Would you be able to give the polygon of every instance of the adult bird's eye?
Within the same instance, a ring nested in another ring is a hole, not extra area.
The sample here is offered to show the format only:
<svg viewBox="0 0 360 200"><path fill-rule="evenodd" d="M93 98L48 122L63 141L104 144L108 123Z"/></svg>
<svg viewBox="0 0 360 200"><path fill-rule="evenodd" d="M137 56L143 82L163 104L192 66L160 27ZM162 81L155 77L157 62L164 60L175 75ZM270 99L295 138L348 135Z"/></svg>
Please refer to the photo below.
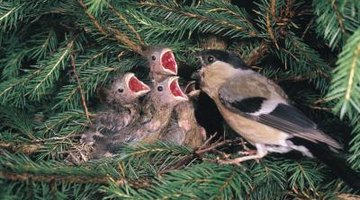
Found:
<svg viewBox="0 0 360 200"><path fill-rule="evenodd" d="M118 90L119 93L123 93L124 91L124 89L120 88Z"/></svg>
<svg viewBox="0 0 360 200"><path fill-rule="evenodd" d="M155 61L156 60L156 56L152 56L151 59Z"/></svg>
<svg viewBox="0 0 360 200"><path fill-rule="evenodd" d="M162 90L163 92L163 87L162 86L158 86L157 89L157 90L161 92Z"/></svg>
<svg viewBox="0 0 360 200"><path fill-rule="evenodd" d="M211 63L215 61L215 58L213 56L209 56L207 59L209 63Z"/></svg>

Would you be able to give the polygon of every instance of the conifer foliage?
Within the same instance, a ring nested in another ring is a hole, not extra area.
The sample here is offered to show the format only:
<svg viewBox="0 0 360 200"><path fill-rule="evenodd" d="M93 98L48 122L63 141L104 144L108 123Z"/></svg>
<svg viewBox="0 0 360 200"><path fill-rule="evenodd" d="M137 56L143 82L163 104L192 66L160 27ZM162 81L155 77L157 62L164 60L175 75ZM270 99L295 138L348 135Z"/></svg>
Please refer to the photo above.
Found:
<svg viewBox="0 0 360 200"><path fill-rule="evenodd" d="M356 193L338 178L323 163L295 154L280 155L272 154L259 161L247 161L240 166L220 165L213 162L219 154L214 151L199 153L185 147L164 143L126 147L117 157L90 161L80 165L70 165L65 159L68 153L79 141L78 136L89 124L93 115L101 106L98 90L114 75L131 70L140 77L147 78L144 62L140 55L142 45L154 45L161 44L171 47L180 63L187 63L187 67L196 67L192 53L209 44L217 47L220 41L222 47L240 54L246 63L278 83L285 89L293 103L319 124L322 130L344 144L344 155L354 169L360 170L360 3L356 0L264 0L246 1L196 0L192 1L164 0L137 1L127 0L0 0L0 189L0 199L98 199L102 198L143 199L327 199ZM225 130L226 138L233 139L230 130ZM224 150L229 149L226 145L217 149Z"/></svg>

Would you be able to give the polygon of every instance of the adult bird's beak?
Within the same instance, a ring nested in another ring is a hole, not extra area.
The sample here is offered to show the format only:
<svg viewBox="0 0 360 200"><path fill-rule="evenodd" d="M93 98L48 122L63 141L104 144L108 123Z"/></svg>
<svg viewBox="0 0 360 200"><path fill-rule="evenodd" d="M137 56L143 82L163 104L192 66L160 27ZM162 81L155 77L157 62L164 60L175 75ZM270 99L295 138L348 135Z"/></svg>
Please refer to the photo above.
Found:
<svg viewBox="0 0 360 200"><path fill-rule="evenodd" d="M201 77L200 73L201 69L197 69L199 70L194 71L191 76L191 79L193 79L197 81L199 81Z"/></svg>

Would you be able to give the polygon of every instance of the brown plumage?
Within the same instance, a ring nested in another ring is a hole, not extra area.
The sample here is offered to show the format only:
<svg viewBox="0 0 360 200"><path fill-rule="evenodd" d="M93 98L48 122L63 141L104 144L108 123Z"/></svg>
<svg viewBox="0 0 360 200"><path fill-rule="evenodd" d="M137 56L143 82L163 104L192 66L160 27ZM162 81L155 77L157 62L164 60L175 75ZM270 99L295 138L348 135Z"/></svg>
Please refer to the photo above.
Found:
<svg viewBox="0 0 360 200"><path fill-rule="evenodd" d="M98 138L116 134L119 131L138 118L140 111L139 98L150 91L150 87L145 84L138 79L136 77L133 73L125 73L113 79L109 87L104 91L106 102L106 109L96 114L94 122L89 129L82 134L80 142L80 146L74 148L68 160L70 160L75 163L79 163L88 160L92 147Z"/></svg>
<svg viewBox="0 0 360 200"><path fill-rule="evenodd" d="M100 137L104 135L114 134L138 118L140 112L139 97L144 95L150 91L150 87L145 84L135 77L134 73L127 73L117 77L112 80L109 88L105 90L107 109L96 114L95 121L89 130L82 135L81 143L88 143L92 144L94 141L93 135Z"/></svg>
<svg viewBox="0 0 360 200"><path fill-rule="evenodd" d="M203 144L206 139L206 133L205 129L198 124L195 118L194 107L192 101L184 102L177 105L174 109L173 115L171 120L167 128L165 129L160 138L161 140L171 142L180 145L184 145L195 149L199 147Z"/></svg>
<svg viewBox="0 0 360 200"><path fill-rule="evenodd" d="M208 94L215 102L225 120L233 130L255 146L257 150L255 154L236 158L229 160L220 160L219 162L225 164L238 164L244 161L254 159L259 159L265 156L270 152L285 153L293 150L301 152L305 156L318 158L330 167L351 186L355 189L360 190L360 174L353 170L347 163L345 159L339 156L338 152L341 148L340 144L332 138L320 130L315 123L287 101L287 97L282 89L272 81L252 70L234 53L218 50L205 50L198 53L202 66L199 72L201 90Z"/></svg>
<svg viewBox="0 0 360 200"><path fill-rule="evenodd" d="M135 144L139 142L146 143L151 143L157 140L169 123L173 109L178 103L189 100L181 90L178 84L178 77L173 76L167 78L163 81L154 85L151 92L146 97L143 103L141 116L133 123L120 131L116 135L112 135L108 137L102 137L94 144L95 148L93 156L96 158L105 155L110 155L119 150L124 143Z"/></svg>
<svg viewBox="0 0 360 200"><path fill-rule="evenodd" d="M171 49L163 46L153 46L149 47L146 47L143 52L143 54L146 58L147 60L147 64L150 69L150 71L149 75L150 79L156 82L160 82L162 81L169 76L172 76L177 75L178 69L174 54L173 53Z"/></svg>
<svg viewBox="0 0 360 200"><path fill-rule="evenodd" d="M185 102L180 104L175 107L175 110L177 122L180 128L183 128L185 132L185 139L183 143L183 145L190 146L188 147L195 148L200 147L204 142L206 139L206 133L205 129L198 124L196 120L194 110L194 106L192 101L188 101L190 102Z"/></svg>
<svg viewBox="0 0 360 200"><path fill-rule="evenodd" d="M175 107L171 122L167 128L162 135L161 140L171 141L175 143L189 146L195 148L201 145L204 140L206 136L205 130L200 126L198 124L195 118L193 102L183 102ZM144 52L144 54L147 58L150 71L149 75L152 80L156 83L161 81L170 76L176 75L178 70L177 67L178 66L176 62L175 57L171 49L166 47L160 46L156 46L152 47L148 47Z"/></svg>
<svg viewBox="0 0 360 200"><path fill-rule="evenodd" d="M297 150L308 156L313 156L309 149L305 148L297 143L299 138L307 140L313 143L322 143L333 149L341 149L340 145L334 140L318 129L314 123L299 111L287 102L287 97L283 90L273 82L265 77L251 70L236 54L229 52L217 50L206 50L199 53L199 58L202 63L202 67L199 73L201 90L208 94L215 102L220 112L231 128L255 146L257 149L257 154L220 162L236 164L246 160L262 158L269 152L275 152L284 153L293 150Z"/></svg>

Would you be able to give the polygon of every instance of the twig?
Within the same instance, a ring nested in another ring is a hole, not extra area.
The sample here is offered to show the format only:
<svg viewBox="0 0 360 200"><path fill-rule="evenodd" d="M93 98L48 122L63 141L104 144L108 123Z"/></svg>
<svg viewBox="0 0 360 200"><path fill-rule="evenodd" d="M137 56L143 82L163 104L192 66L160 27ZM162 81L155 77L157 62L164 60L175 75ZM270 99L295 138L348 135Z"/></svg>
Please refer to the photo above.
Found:
<svg viewBox="0 0 360 200"><path fill-rule="evenodd" d="M115 37L117 41L118 41L122 44L128 47L135 52L141 55L143 55L142 52L141 47L129 39L126 35L122 33L118 30L117 29L113 29L109 27L109 31L114 34L113 36ZM78 0L81 6L85 11L85 12L98 30L103 34L106 36L108 36L108 34L105 30L96 19L92 14L87 11L87 8L83 1L84 0Z"/></svg>
<svg viewBox="0 0 360 200"><path fill-rule="evenodd" d="M330 111L334 109L327 107L323 107L311 105L307 106L312 109L319 110Z"/></svg>
<svg viewBox="0 0 360 200"><path fill-rule="evenodd" d="M223 140L225 141L217 142L213 143L213 144L208 146L208 147L204 148L200 148L194 152L196 153L194 154L201 155L212 150L221 146L228 145L226 144L231 144L239 140Z"/></svg>
<svg viewBox="0 0 360 200"><path fill-rule="evenodd" d="M335 12L337 21L339 24L340 29L342 33L345 33L345 29L343 21L344 21L344 18L339 11L339 10L336 4L336 1L332 1L331 6Z"/></svg>
<svg viewBox="0 0 360 200"><path fill-rule="evenodd" d="M128 47L133 51L138 54L143 55L142 49L140 45L138 45L132 41L124 34L117 29L109 27L108 30L113 33L116 40Z"/></svg>
<svg viewBox="0 0 360 200"><path fill-rule="evenodd" d="M279 46L276 39L272 28L271 23L270 15L272 15L273 18L277 17L275 15L276 11L275 13L276 0L271 0L270 8L267 13L266 16L266 27L268 31L269 35L269 36L274 43L277 49L279 49Z"/></svg>
<svg viewBox="0 0 360 200"><path fill-rule="evenodd" d="M274 81L278 83L281 82L286 81L290 81L297 82L311 79L316 77L316 74L310 74L306 75L303 75L291 76L284 78L275 79Z"/></svg>
<svg viewBox="0 0 360 200"><path fill-rule="evenodd" d="M114 183L118 186L125 185L123 184L128 184L132 187L139 188L143 188L148 187L151 185L149 180L146 178L141 179L129 180L122 178L115 178L108 175L93 177L74 175L69 175L65 174L59 175L39 175L28 173L8 172L4 172L0 171L0 178L15 181L31 181L40 182L53 183L54 181L58 182L73 183L85 184L92 183L96 184L109 185L110 183Z"/></svg>
<svg viewBox="0 0 360 200"><path fill-rule="evenodd" d="M165 173L169 172L176 169L180 169L181 168L195 159L199 159L206 160L206 159L200 157L205 153L208 152L213 151L216 153L223 155L222 152L216 150L216 148L229 144L231 144L238 141L237 139L234 140L225 140L220 142L216 141L216 142L208 146L204 145L195 150L193 154L185 156L174 164L171 168L161 171L162 174ZM213 138L211 137L206 141L209 141ZM206 144L206 143L207 142L203 143Z"/></svg>
<svg viewBox="0 0 360 200"><path fill-rule="evenodd" d="M93 23L98 30L103 34L107 36L108 35L104 29L102 28L100 24L92 14L87 11L87 8L83 1L84 0L78 0L79 3L84 10L85 12Z"/></svg>
<svg viewBox="0 0 360 200"><path fill-rule="evenodd" d="M313 20L312 18L306 27L301 37L301 39L304 39L305 36L310 29L310 28L314 21L314 17Z"/></svg>
<svg viewBox="0 0 360 200"><path fill-rule="evenodd" d="M187 17L196 19L200 20L204 22L211 21L215 23L222 24L223 26L227 26L230 29L234 29L240 32L244 32L245 28L238 25L225 20L211 19L210 19L205 16L200 15L189 12L182 11L179 9L172 8L162 4L157 4L152 2L146 1L144 1L139 3L140 6L144 6L151 7L159 8L164 10L176 13ZM259 34L257 32L250 30L248 33L250 37L255 37Z"/></svg>
<svg viewBox="0 0 360 200"><path fill-rule="evenodd" d="M264 42L262 42L259 47L255 49L251 52L249 57L246 61L246 64L249 66L251 66L255 64L267 53L269 48L269 44Z"/></svg>
<svg viewBox="0 0 360 200"><path fill-rule="evenodd" d="M141 36L138 33L134 27L128 22L126 18L111 5L108 2L108 5L110 9L111 10L123 21L130 30L134 33L136 37L139 41L142 44L140 45L145 45L145 43Z"/></svg>
<svg viewBox="0 0 360 200"><path fill-rule="evenodd" d="M12 142L0 142L0 148L5 149L11 152L20 152L29 155L34 153L42 147L40 144L19 144Z"/></svg>
<svg viewBox="0 0 360 200"><path fill-rule="evenodd" d="M82 105L85 113L85 115L87 119L90 123L91 125L91 122L86 101L83 90L82 88L80 79L78 74L76 70L75 59L74 55L72 54L70 55L71 59L71 63L74 75L76 80L78 84L78 88L81 96Z"/></svg>
<svg viewBox="0 0 360 200"><path fill-rule="evenodd" d="M111 177L107 176L101 177L90 177L74 175L64 175L66 174L60 175L38 175L27 173L21 173L15 172L17 173L9 172L1 172L0 170L0 177L6 179L14 181L26 181L30 180L40 182L45 182L49 183L53 181L67 182L70 183L81 183L79 184L87 183L108 184L112 180L118 184L119 185L121 185L127 182L125 179L120 179L116 180Z"/></svg>

